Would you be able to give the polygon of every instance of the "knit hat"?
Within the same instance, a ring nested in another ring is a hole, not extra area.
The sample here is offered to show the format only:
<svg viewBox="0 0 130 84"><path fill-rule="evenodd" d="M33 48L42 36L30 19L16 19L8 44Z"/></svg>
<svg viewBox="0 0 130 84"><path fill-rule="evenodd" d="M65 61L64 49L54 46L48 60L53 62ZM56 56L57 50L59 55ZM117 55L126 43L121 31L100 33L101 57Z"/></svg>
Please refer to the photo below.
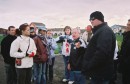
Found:
<svg viewBox="0 0 130 84"><path fill-rule="evenodd" d="M91 12L90 19L91 20L98 19L99 20L103 22L104 22L104 16L100 11L96 11L92 13Z"/></svg>

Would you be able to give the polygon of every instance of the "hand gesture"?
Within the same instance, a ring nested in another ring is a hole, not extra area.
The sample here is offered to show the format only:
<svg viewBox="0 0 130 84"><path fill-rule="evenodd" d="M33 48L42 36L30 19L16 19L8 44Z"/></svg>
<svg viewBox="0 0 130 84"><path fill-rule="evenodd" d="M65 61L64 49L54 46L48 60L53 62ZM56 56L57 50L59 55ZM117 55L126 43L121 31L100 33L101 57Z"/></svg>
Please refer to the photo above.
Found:
<svg viewBox="0 0 130 84"><path fill-rule="evenodd" d="M80 42L76 42L75 44L76 48L80 48L80 44L81 46Z"/></svg>
<svg viewBox="0 0 130 84"><path fill-rule="evenodd" d="M70 65L71 64L68 64L67 69L70 70L71 70Z"/></svg>

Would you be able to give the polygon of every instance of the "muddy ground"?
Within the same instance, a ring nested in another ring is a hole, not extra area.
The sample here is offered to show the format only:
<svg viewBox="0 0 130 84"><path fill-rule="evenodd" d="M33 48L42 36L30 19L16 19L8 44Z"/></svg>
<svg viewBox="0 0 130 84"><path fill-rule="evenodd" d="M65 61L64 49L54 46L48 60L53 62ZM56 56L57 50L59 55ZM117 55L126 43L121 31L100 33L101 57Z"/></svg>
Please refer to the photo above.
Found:
<svg viewBox="0 0 130 84"><path fill-rule="evenodd" d="M64 73L64 67L63 60L62 56L59 55L57 56L56 57L54 68L54 79L53 84L64 84L60 81L63 79ZM0 84L6 84L6 83L5 76L6 78L5 73L4 64L2 56L0 54ZM115 84L122 84L121 81L121 76L122 75L118 74L118 78L116 82L118 82ZM89 81L88 80L88 82L89 82Z"/></svg>

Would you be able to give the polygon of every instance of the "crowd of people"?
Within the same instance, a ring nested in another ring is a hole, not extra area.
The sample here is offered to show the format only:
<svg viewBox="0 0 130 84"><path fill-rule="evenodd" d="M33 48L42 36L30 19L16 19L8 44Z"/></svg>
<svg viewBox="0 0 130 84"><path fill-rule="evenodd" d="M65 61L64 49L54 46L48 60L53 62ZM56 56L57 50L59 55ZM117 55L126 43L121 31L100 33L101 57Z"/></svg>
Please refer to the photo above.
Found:
<svg viewBox="0 0 130 84"><path fill-rule="evenodd" d="M6 78L7 84L31 84L32 82L35 84L53 84L53 77L54 71L53 67L55 62L55 55L54 51L58 48L57 42L62 44L61 53L63 57L64 63L64 77L62 80L62 82L70 84L87 84L87 80L89 80L91 84L116 84L117 71L122 74L122 83L125 84L130 84L130 67L129 69L130 61L130 46L129 42L130 42L129 38L130 34L130 20L128 20L127 26L123 35L123 40L121 48L119 52L115 35L112 30L107 24L104 20L104 16L100 11L96 11L90 14L90 19L89 19L91 24L86 27L82 37L81 36L81 32L79 28L73 28L73 30L70 26L66 26L64 29L64 35L61 35L56 38L53 38L52 31L48 29L44 26L38 28L38 33L37 33L35 28L26 23L20 25L18 29L17 29L13 26L9 26L8 31L8 35L2 40L1 45L1 53L4 59L5 64Z"/></svg>

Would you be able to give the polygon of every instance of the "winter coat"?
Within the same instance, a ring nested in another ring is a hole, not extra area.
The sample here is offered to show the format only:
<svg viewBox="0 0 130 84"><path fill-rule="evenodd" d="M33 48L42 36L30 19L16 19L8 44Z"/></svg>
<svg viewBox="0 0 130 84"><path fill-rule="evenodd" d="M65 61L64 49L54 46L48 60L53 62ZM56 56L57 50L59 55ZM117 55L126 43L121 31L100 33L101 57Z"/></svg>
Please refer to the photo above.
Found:
<svg viewBox="0 0 130 84"><path fill-rule="evenodd" d="M20 66L15 63L16 68L31 68L33 64L33 57L31 57L27 56L27 52L29 54L31 52L33 52L35 56L36 52L36 47L34 41L34 40L29 37L27 37L22 35L20 36L19 36L12 42L10 50L10 56L16 58L20 58L21 60L21 65ZM20 49L20 53L19 51Z"/></svg>
<svg viewBox="0 0 130 84"><path fill-rule="evenodd" d="M82 66L81 68L83 57L85 52L86 46L85 42L81 39L77 38L79 39L74 40L71 44L71 48L70 57L69 61L70 65L72 71L81 71ZM81 45L80 44L80 48L76 48L75 45L76 41L80 42L78 41L80 41Z"/></svg>
<svg viewBox="0 0 130 84"><path fill-rule="evenodd" d="M82 38L86 44L87 46L88 44L90 40L89 41L88 38L88 33L89 32L85 31L82 36ZM93 34L91 33L90 32L91 36L90 34L90 39L92 38Z"/></svg>
<svg viewBox="0 0 130 84"><path fill-rule="evenodd" d="M47 41L45 37L40 36L36 36L35 38L34 36L34 40L36 45L37 51L36 52L36 56L34 58L34 62L37 63L45 63L48 59L48 53L46 45L47 47Z"/></svg>
<svg viewBox="0 0 130 84"><path fill-rule="evenodd" d="M57 47L58 49L58 46L55 40L53 40L55 39L51 37L47 37L47 43L49 47L50 53L50 58L54 58L55 56L54 51Z"/></svg>
<svg viewBox="0 0 130 84"><path fill-rule="evenodd" d="M119 53L119 57L118 55L119 61L119 68L118 66L119 72L124 73L124 72L127 73L127 72L130 73L130 30L129 32L125 32L123 35L123 41L121 47L121 51Z"/></svg>
<svg viewBox="0 0 130 84"><path fill-rule="evenodd" d="M68 36L69 35L62 35L58 37L54 40L58 43L62 43L63 44L63 41L64 43L66 39L68 41L66 42L70 45L68 46L72 46L69 44L72 43L73 37L72 39L72 35ZM66 56L66 53L63 54L63 52L64 52L66 48L65 47L67 46L63 45L62 45L61 49L62 49L62 54ZM69 56L69 55L68 54L68 56Z"/></svg>
<svg viewBox="0 0 130 84"><path fill-rule="evenodd" d="M112 77L114 69L113 62L115 48L116 40L115 36L112 30L106 23L103 23L99 25L95 27L94 26L93 32L93 36L90 41L85 52L85 54L83 60L83 64L82 71L85 75L93 78L102 79L110 79Z"/></svg>
<svg viewBox="0 0 130 84"><path fill-rule="evenodd" d="M16 36L9 35L7 36L2 40L1 45L1 53L4 59L4 62L11 65L15 66L15 58L11 57L10 54L10 50L11 44L16 38Z"/></svg>

